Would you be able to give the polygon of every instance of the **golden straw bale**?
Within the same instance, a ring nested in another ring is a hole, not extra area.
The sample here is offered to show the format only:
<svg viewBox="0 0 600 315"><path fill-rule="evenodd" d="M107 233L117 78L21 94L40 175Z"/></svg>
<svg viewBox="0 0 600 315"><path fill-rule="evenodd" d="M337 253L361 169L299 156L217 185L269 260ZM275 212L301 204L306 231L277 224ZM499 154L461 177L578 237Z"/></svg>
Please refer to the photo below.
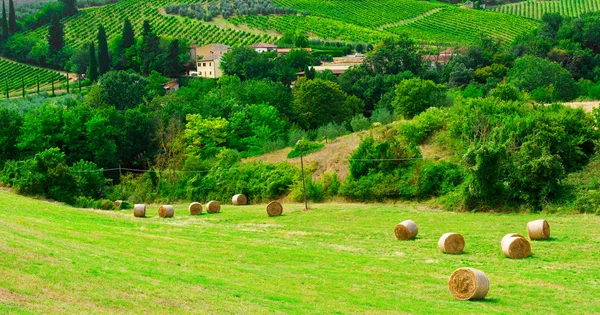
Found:
<svg viewBox="0 0 600 315"><path fill-rule="evenodd" d="M145 217L146 209L146 205L144 204L135 204L134 207L134 217Z"/></svg>
<svg viewBox="0 0 600 315"><path fill-rule="evenodd" d="M190 214L193 215L201 215L203 210L202 204L201 204L198 202L193 202L189 205L188 209Z"/></svg>
<svg viewBox="0 0 600 315"><path fill-rule="evenodd" d="M247 203L247 199L245 195L241 194L237 194L232 197L232 204L235 205L246 205Z"/></svg>
<svg viewBox="0 0 600 315"><path fill-rule="evenodd" d="M536 221L532 221L527 224L528 235L531 240L549 239L550 237L550 228L548 222L545 220L534 220Z"/></svg>
<svg viewBox="0 0 600 315"><path fill-rule="evenodd" d="M418 233L418 228L414 221L410 220L406 220L396 225L396 226L394 230L395 235L398 240L406 240L413 239Z"/></svg>
<svg viewBox="0 0 600 315"><path fill-rule="evenodd" d="M267 205L266 209L268 216L272 217L275 216L279 216L282 214L283 210L283 208L280 202L276 201L272 201Z"/></svg>
<svg viewBox="0 0 600 315"><path fill-rule="evenodd" d="M169 205L163 205L159 207L158 212L159 217L164 218L172 218L174 215L174 210L173 206Z"/></svg>
<svg viewBox="0 0 600 315"><path fill-rule="evenodd" d="M453 297L459 300L465 300L484 299L489 290L489 280L485 274L481 271L473 268L460 268L453 272L449 280L449 288Z"/></svg>
<svg viewBox="0 0 600 315"><path fill-rule="evenodd" d="M213 200L207 203L206 208L207 213L219 213L221 208L219 202Z"/></svg>
<svg viewBox="0 0 600 315"><path fill-rule="evenodd" d="M462 252L464 248L465 244L465 240L464 240L463 236L457 233L446 233L441 236L438 242L438 247L442 252L450 254L457 254Z"/></svg>
<svg viewBox="0 0 600 315"><path fill-rule="evenodd" d="M513 236L506 239L502 241L502 250L506 257L513 258L525 258L529 256L531 252L531 247L529 241L522 237L517 236Z"/></svg>

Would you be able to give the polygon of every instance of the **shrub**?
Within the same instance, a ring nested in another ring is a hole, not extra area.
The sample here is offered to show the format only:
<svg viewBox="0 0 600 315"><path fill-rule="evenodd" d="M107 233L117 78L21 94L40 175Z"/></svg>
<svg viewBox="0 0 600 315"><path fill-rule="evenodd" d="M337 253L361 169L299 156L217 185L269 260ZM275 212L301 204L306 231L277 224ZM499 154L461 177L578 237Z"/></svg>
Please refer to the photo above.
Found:
<svg viewBox="0 0 600 315"><path fill-rule="evenodd" d="M371 116L371 123L380 123L384 125L393 122L394 118L393 115L388 109L384 108L378 108L373 111L373 112Z"/></svg>
<svg viewBox="0 0 600 315"><path fill-rule="evenodd" d="M360 114L353 117L350 123L352 128L353 132L356 132L369 129L371 125L368 118L365 117L361 114Z"/></svg>
<svg viewBox="0 0 600 315"><path fill-rule="evenodd" d="M302 151L302 154L305 155L315 152L323 148L324 144L316 142L314 142L306 140L300 140L293 148L287 156L287 158L295 158L300 156L300 151Z"/></svg>

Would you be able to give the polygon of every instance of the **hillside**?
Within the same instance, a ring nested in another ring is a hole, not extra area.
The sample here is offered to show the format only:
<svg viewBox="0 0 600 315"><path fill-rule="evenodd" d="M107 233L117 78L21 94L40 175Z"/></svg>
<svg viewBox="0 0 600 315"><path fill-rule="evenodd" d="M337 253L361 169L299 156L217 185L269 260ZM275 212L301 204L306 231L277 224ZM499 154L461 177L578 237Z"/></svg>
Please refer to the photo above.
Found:
<svg viewBox="0 0 600 315"><path fill-rule="evenodd" d="M536 22L513 16L489 12L465 9L438 3L431 3L412 0L386 1L367 0L359 2L352 2L337 0L325 2L306 0L288 0L274 1L278 5L309 13L308 16L297 15L235 16L230 18L224 23L216 23L164 14L165 5L179 2L172 0L153 0L145 2L134 0L126 0L114 4L83 10L76 15L65 20L65 30L67 46L79 47L96 37L96 26L101 24L105 26L109 39L120 33L123 19L130 18L137 33L141 30L142 20L149 19L156 32L160 35L187 39L190 43L205 44L218 42L234 46L247 45L261 41L270 42L274 40L273 34L282 34L286 32L300 30L315 38L353 42L364 42L377 43L383 38L396 34L407 32L420 41L464 44L472 42L481 32L507 41L537 26ZM48 29L44 27L35 32L40 37L45 37Z"/></svg>
<svg viewBox="0 0 600 315"><path fill-rule="evenodd" d="M500 252L499 241L508 232L525 233L526 222L540 218L537 214L495 214L443 212L410 205L311 204L312 211L304 212L299 204L284 204L284 216L268 218L262 205L239 207L224 205L220 214L189 216L185 205L176 205L174 219L158 219L155 205L148 206L147 218L134 218L131 210L117 212L85 210L0 192L0 314L67 314L82 313L105 314L307 314L396 314L405 312L446 314L547 313L593 314L600 310L595 295L599 288L596 280L599 242L596 228L600 222L597 216L569 215L543 215L551 224L553 238L549 241L532 242L532 257L520 260L507 259ZM491 288L486 299L480 303L454 300L448 292L448 277L456 268L470 265L484 271L490 280ZM445 255L435 249L439 235L448 231L461 232L466 240L466 252L461 255ZM419 223L419 235L415 241L399 242L394 238L393 226L407 217Z"/></svg>
<svg viewBox="0 0 600 315"><path fill-rule="evenodd" d="M40 85L40 90L48 90L53 81L58 87L58 83L65 82L66 75L54 70L45 69L11 61L0 57L0 96L5 97L7 88L10 92L10 95L16 94L21 95L22 84L24 85L26 90L37 90L38 78Z"/></svg>
<svg viewBox="0 0 600 315"><path fill-rule="evenodd" d="M527 0L525 1L491 7L490 10L497 12L534 19L540 19L544 13L559 13L563 16L570 17L578 17L582 14L589 12L593 12L600 11L600 0L568 0L546 1Z"/></svg>

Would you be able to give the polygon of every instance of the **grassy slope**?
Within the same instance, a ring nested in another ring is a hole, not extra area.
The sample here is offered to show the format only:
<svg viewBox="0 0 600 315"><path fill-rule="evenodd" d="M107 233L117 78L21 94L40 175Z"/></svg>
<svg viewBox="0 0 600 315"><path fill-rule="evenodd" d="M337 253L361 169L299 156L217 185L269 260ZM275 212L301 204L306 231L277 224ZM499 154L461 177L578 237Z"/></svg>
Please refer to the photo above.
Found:
<svg viewBox="0 0 600 315"><path fill-rule="evenodd" d="M273 34L299 30L307 33L312 37L317 37L327 40L338 40L376 43L394 33L407 32L419 40L430 41L441 41L449 43L470 43L481 32L508 40L521 33L526 32L537 25L535 22L518 17L487 12L455 8L439 3L431 3L413 0L373 0L357 1L276 0L278 4L296 9L310 11L310 17L297 16L241 17L229 20L233 26L220 27L197 20L164 15L163 9L167 4L183 2L172 0L152 0L146 1L124 0L114 4L83 10L75 16L65 19L66 44L77 48L96 38L98 24L104 24L109 40L122 32L122 20L128 17L139 35L144 18L150 20L154 30L160 35L187 39L190 43L203 44L218 42L234 46L247 45L262 41L274 41ZM40 38L46 38L48 30L46 26L35 31ZM426 13L439 8L444 8L443 13L438 12L430 17ZM377 30L387 25L397 25L389 29ZM397 26L404 21L411 23ZM248 27L252 28L253 32L248 32Z"/></svg>
<svg viewBox="0 0 600 315"><path fill-rule="evenodd" d="M0 313L27 314L31 313L62 314L84 313L105 314L125 313L150 314L219 313L257 314L416 313L455 314L476 313L555 313L588 314L600 312L600 303L595 296L600 286L597 279L600 240L597 228L600 218L579 215L565 216L547 215L554 238L551 242L532 242L533 256L523 260L511 260L503 257L499 244L501 237L508 232L525 233L525 223L541 216L526 214L465 214L442 212L402 205L319 204L311 212L302 212L300 205L285 205L284 217L267 218L263 206L234 207L224 206L221 214L190 217L183 206L176 206L176 218L164 220L156 218L156 206L150 209L150 218L134 219L130 211L108 212L81 210L13 195L2 191L0 199ZM453 269L469 266L485 270L492 284L486 301L474 302L455 301L448 293L447 280ZM446 231L461 232L467 240L466 254L455 256L440 254L436 248L437 238ZM415 241L399 242L392 236L395 223L410 217L419 224L420 234Z"/></svg>

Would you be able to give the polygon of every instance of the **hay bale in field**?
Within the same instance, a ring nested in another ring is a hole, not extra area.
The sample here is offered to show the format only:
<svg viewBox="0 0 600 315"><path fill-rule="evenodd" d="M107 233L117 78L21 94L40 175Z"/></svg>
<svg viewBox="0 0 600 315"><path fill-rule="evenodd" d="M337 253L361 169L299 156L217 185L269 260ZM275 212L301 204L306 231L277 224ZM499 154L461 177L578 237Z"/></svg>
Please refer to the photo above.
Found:
<svg viewBox="0 0 600 315"><path fill-rule="evenodd" d="M146 209L146 205L144 204L135 204L134 207L134 217L145 217Z"/></svg>
<svg viewBox="0 0 600 315"><path fill-rule="evenodd" d="M438 242L438 248L444 253L453 254L457 254L462 252L464 248L465 244L465 240L464 240L463 236L457 233L446 233L441 236Z"/></svg>
<svg viewBox="0 0 600 315"><path fill-rule="evenodd" d="M246 205L247 203L247 199L245 195L243 194L237 194L232 197L232 204L235 205Z"/></svg>
<svg viewBox="0 0 600 315"><path fill-rule="evenodd" d="M163 205L159 207L158 212L159 217L164 218L170 218L174 216L174 210L173 206L169 205Z"/></svg>
<svg viewBox="0 0 600 315"><path fill-rule="evenodd" d="M503 241L501 242L502 250L506 257L513 258L525 258L529 256L531 252L531 247L529 241L522 237L518 236L512 236L507 238L503 238Z"/></svg>
<svg viewBox="0 0 600 315"><path fill-rule="evenodd" d="M394 230L395 235L398 240L408 240L414 238L418 233L418 228L415 222L411 220L406 220L396 225L396 226Z"/></svg>
<svg viewBox="0 0 600 315"><path fill-rule="evenodd" d="M550 237L550 228L548 222L545 220L534 220L536 221L532 221L527 224L528 235L531 240L549 239Z"/></svg>
<svg viewBox="0 0 600 315"><path fill-rule="evenodd" d="M199 202L193 202L189 205L188 209L190 214L193 215L198 215L202 214L203 207L202 206Z"/></svg>
<svg viewBox="0 0 600 315"><path fill-rule="evenodd" d="M504 245L505 241L512 237L519 237L523 238L525 237L521 235L516 233L509 233L504 236L501 241L501 246L504 247Z"/></svg>
<svg viewBox="0 0 600 315"><path fill-rule="evenodd" d="M221 208L219 202L213 200L207 203L206 208L207 213L219 213Z"/></svg>
<svg viewBox="0 0 600 315"><path fill-rule="evenodd" d="M481 271L473 268L459 268L453 272L449 280L449 288L453 297L459 300L465 300L484 299L489 290L489 280L485 274Z"/></svg>
<svg viewBox="0 0 600 315"><path fill-rule="evenodd" d="M272 201L267 205L266 210L269 217L280 216L282 213L283 212L283 208L280 202L276 201Z"/></svg>
<svg viewBox="0 0 600 315"><path fill-rule="evenodd" d="M118 208L120 207L122 202L124 201L120 200L116 200L115 202L114 200L114 205L117 209Z"/></svg>

